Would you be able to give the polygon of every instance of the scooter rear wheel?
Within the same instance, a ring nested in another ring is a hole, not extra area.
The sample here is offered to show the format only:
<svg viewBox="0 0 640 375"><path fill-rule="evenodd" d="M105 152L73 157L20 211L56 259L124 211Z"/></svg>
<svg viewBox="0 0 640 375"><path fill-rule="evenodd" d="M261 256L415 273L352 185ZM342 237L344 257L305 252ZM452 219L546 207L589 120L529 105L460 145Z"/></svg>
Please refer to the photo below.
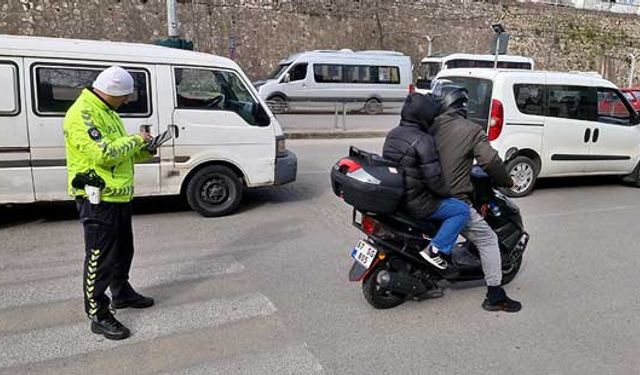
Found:
<svg viewBox="0 0 640 375"><path fill-rule="evenodd" d="M503 270L502 281L502 285L506 285L512 281L517 275L520 269L522 262L523 257L521 255L516 262L510 266L508 270Z"/></svg>
<svg viewBox="0 0 640 375"><path fill-rule="evenodd" d="M395 307L403 303L407 298L407 296L397 294L389 291L383 290L376 280L379 272L385 269L387 263L384 262L377 265L375 269L370 272L365 278L362 283L362 288L365 300L373 307L377 309L387 309Z"/></svg>

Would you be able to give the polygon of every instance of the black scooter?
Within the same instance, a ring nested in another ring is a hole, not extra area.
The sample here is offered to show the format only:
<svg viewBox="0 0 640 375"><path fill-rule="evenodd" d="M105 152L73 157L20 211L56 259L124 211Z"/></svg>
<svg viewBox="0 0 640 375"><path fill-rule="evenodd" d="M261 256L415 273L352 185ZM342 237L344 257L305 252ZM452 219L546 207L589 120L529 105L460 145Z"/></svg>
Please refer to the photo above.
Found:
<svg viewBox="0 0 640 375"><path fill-rule="evenodd" d="M375 308L382 309L395 307L410 299L419 300L441 296L442 292L437 286L437 282L443 279L452 282L479 280L484 278L477 249L469 241L458 243L452 252L448 267L444 270L435 267L421 257L418 253L428 245L430 239L437 231L439 223L435 221L417 220L400 213L379 213L353 208L353 225L366 236L357 243L351 253L354 262L349 273L349 281L362 282L363 294L368 303ZM474 207L485 219L498 235L502 259L503 275L502 281L505 285L514 279L521 267L523 254L529 241L529 236L524 228L519 209L511 200L492 187L490 177L479 167L473 167L472 178L474 186ZM334 192L344 198L344 190L338 183L334 183ZM345 159L337 164L332 181L339 175Z"/></svg>

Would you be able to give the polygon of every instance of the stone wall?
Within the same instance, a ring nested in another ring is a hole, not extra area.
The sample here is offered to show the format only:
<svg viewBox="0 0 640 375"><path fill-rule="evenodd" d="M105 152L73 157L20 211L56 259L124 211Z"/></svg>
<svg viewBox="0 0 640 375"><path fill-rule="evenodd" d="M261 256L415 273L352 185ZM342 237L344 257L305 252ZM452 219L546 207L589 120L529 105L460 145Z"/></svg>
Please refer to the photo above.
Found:
<svg viewBox="0 0 640 375"><path fill-rule="evenodd" d="M560 70L582 70L599 71L618 84L625 85L629 67L628 53L640 54L640 27L637 16L585 11L530 3L524 4L510 1L430 0L181 0L177 8L183 35L194 41L197 50L234 57L252 78L262 77L275 66L280 59L293 52L316 49L393 49L409 54L416 65L427 52L427 35L436 36L433 44L434 52L459 52L488 53L492 22L500 20L512 35L509 53L533 56L540 68ZM166 9L164 0L0 0L0 33L142 42L151 42L166 35Z"/></svg>

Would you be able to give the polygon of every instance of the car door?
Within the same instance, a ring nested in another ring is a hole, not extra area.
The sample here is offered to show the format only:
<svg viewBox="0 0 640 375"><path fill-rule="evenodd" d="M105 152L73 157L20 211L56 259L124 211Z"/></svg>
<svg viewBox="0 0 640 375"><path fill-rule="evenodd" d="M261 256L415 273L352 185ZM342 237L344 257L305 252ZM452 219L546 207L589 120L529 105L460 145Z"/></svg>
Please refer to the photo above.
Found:
<svg viewBox="0 0 640 375"><path fill-rule="evenodd" d="M34 199L30 152L27 128L25 98L24 91L20 91L24 88L23 59L21 58L0 56L0 81L2 85L0 92L0 202L30 202Z"/></svg>
<svg viewBox="0 0 640 375"><path fill-rule="evenodd" d="M628 174L634 169L640 154L640 126L636 124L635 117L632 113L632 108L617 89L600 87L598 91L598 112L597 121L592 123L592 130L590 150L592 160L589 166L588 172L601 173Z"/></svg>
<svg viewBox="0 0 640 375"><path fill-rule="evenodd" d="M111 64L96 62L84 62L42 59L25 59L25 65L29 66L31 79L27 81L27 90L34 93L30 98L33 102L29 107L28 124L35 194L36 200L64 200L69 198L67 192L67 175L63 128L64 115L84 87L90 87L99 73ZM157 134L157 123L151 100L151 76L153 67L124 66L134 77L135 91L130 101L118 109L128 134L138 133L141 125L150 125L153 134ZM151 195L159 192L159 165L157 157L136 166L135 190L137 195Z"/></svg>
<svg viewBox="0 0 640 375"><path fill-rule="evenodd" d="M585 173L589 169L590 159L590 141L592 132L591 121L597 116L597 92L595 87L551 84L547 81L546 90L546 115L543 140L543 165L546 165L547 175L560 175Z"/></svg>
<svg viewBox="0 0 640 375"><path fill-rule="evenodd" d="M282 78L283 85L282 86L284 92L290 100L294 101L299 100L297 101L308 99L309 93L307 82L307 73L309 64L305 62L306 63L300 63L294 64Z"/></svg>

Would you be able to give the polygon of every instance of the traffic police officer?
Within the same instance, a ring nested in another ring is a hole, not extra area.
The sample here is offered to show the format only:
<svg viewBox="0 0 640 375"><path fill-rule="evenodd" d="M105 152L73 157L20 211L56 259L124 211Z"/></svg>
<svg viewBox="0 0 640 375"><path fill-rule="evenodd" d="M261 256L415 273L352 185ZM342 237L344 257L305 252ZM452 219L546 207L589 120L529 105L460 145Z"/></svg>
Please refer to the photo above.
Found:
<svg viewBox="0 0 640 375"><path fill-rule="evenodd" d="M122 68L113 66L105 70L98 75L91 88L84 89L66 114L64 121L64 132L70 196L75 197L80 219L84 229L85 251L83 290L85 310L91 321L91 331L112 340L124 339L130 336L130 331L115 319L109 308L109 297L105 295L106 287L110 288L112 299L111 308L143 308L153 306L154 300L137 293L128 282L134 249L131 216L131 202L134 191L134 163L149 158L152 154L144 148L152 138L146 131L135 135L128 135L116 110L126 102L135 89L132 76Z"/></svg>

